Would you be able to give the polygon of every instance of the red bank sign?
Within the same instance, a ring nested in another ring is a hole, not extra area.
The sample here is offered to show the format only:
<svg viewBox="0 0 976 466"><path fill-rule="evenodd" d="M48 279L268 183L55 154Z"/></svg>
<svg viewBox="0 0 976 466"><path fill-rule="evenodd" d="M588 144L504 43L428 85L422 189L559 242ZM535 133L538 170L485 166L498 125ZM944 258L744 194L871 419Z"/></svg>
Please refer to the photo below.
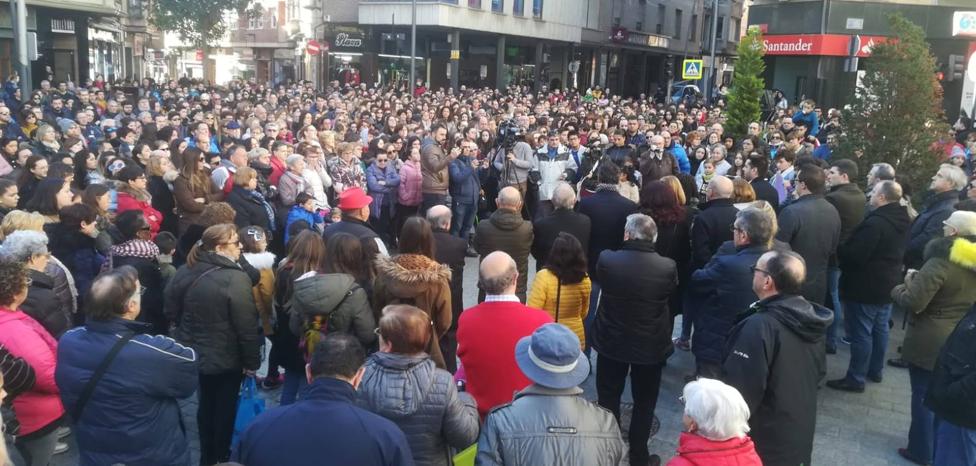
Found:
<svg viewBox="0 0 976 466"><path fill-rule="evenodd" d="M871 55L871 49L874 45L886 41L887 37L879 36L830 34L801 34L797 35L772 35L762 36L766 55L805 55L828 56L841 56L846 57L855 55L855 49L857 57L867 57Z"/></svg>

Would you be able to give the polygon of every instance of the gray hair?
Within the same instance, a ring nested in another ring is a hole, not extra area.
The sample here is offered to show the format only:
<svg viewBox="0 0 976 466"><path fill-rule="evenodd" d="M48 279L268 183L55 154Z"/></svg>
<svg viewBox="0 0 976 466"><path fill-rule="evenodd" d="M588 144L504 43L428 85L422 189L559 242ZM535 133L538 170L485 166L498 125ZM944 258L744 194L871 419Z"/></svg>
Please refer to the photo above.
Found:
<svg viewBox="0 0 976 466"><path fill-rule="evenodd" d="M569 184L565 182L559 182L554 189L551 200L555 208L572 209L576 201L575 192Z"/></svg>
<svg viewBox="0 0 976 466"><path fill-rule="evenodd" d="M299 161L304 161L304 156L300 154L292 154L286 158L286 166L290 167L292 166Z"/></svg>
<svg viewBox="0 0 976 466"><path fill-rule="evenodd" d="M433 227L448 230L450 230L452 217L452 211L444 205L436 205L427 210L426 218Z"/></svg>
<svg viewBox="0 0 976 466"><path fill-rule="evenodd" d="M870 172L874 172L874 177L879 180L895 180L895 170L893 166L887 163L875 163L872 167Z"/></svg>
<svg viewBox="0 0 976 466"><path fill-rule="evenodd" d="M964 171L960 168L954 165L948 164L942 164L939 169L945 176L945 178L951 182L954 190L961 190L967 185L968 179Z"/></svg>
<svg viewBox="0 0 976 466"><path fill-rule="evenodd" d="M750 431L748 420L750 416L750 409L741 394L733 387L715 379L701 378L687 384L683 390L683 397L685 401L684 414L696 422L698 428L697 433L704 438L715 441L723 441L735 438L742 438Z"/></svg>
<svg viewBox="0 0 976 466"><path fill-rule="evenodd" d="M656 241L658 232L657 227L654 221L650 216L643 214L632 214L627 217L624 232L630 239Z"/></svg>
<svg viewBox="0 0 976 466"><path fill-rule="evenodd" d="M248 160L253 161L258 159L264 155L270 155L270 150L260 147L252 150L248 153Z"/></svg>
<svg viewBox="0 0 976 466"><path fill-rule="evenodd" d="M767 211L766 209L754 205L750 205L737 213L734 223L734 227L745 233L748 237L751 245L759 245L769 247L776 233L777 227L777 221L775 213L771 208Z"/></svg>
<svg viewBox="0 0 976 466"><path fill-rule="evenodd" d="M20 262L28 262L34 255L48 254L48 238L44 233L36 231L22 230L12 232L12 233L6 236L0 249L4 254Z"/></svg>

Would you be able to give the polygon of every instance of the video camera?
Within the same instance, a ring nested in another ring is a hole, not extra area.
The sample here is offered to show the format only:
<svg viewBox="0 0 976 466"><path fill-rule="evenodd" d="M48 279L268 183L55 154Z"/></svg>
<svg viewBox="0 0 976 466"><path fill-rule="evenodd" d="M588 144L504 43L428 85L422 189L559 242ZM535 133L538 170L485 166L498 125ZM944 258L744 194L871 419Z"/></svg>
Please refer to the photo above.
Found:
<svg viewBox="0 0 976 466"><path fill-rule="evenodd" d="M496 139L496 148L500 147L504 148L506 152L511 151L515 144L521 140L522 130L513 119L506 119L499 125L498 132Z"/></svg>

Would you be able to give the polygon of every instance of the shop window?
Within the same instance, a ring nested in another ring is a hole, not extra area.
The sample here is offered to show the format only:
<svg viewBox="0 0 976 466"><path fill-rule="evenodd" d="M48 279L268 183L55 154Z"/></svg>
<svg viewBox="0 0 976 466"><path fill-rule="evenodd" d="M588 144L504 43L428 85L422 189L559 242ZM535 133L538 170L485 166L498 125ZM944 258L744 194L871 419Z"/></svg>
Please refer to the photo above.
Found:
<svg viewBox="0 0 976 466"><path fill-rule="evenodd" d="M681 39L682 29L683 14L682 10L678 9L675 12L674 30L673 37L676 39Z"/></svg>
<svg viewBox="0 0 976 466"><path fill-rule="evenodd" d="M538 19L542 19L543 7L543 0L533 0L533 17Z"/></svg>
<svg viewBox="0 0 976 466"><path fill-rule="evenodd" d="M524 0L513 0L513 14L516 16L524 16Z"/></svg>
<svg viewBox="0 0 976 466"><path fill-rule="evenodd" d="M491 8L493 12L503 13L504 4L504 0L491 0Z"/></svg>

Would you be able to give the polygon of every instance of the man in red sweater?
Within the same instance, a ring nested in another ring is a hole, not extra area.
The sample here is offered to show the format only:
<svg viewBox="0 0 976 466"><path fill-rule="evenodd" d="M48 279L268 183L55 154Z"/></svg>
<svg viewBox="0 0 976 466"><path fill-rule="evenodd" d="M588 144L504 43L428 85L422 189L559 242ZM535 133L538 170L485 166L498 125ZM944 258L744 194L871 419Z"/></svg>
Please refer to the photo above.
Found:
<svg viewBox="0 0 976 466"><path fill-rule="evenodd" d="M497 251L486 256L480 265L479 284L486 294L484 302L463 312L458 320L457 339L458 345L457 354L461 361L457 378L465 380L467 390L477 402L479 414L483 419L493 407L512 401L514 394L532 383L518 367L515 357L515 346L520 339L530 335L543 324L552 322L551 316L546 312L523 305L515 295L518 274L515 261L506 253Z"/></svg>

